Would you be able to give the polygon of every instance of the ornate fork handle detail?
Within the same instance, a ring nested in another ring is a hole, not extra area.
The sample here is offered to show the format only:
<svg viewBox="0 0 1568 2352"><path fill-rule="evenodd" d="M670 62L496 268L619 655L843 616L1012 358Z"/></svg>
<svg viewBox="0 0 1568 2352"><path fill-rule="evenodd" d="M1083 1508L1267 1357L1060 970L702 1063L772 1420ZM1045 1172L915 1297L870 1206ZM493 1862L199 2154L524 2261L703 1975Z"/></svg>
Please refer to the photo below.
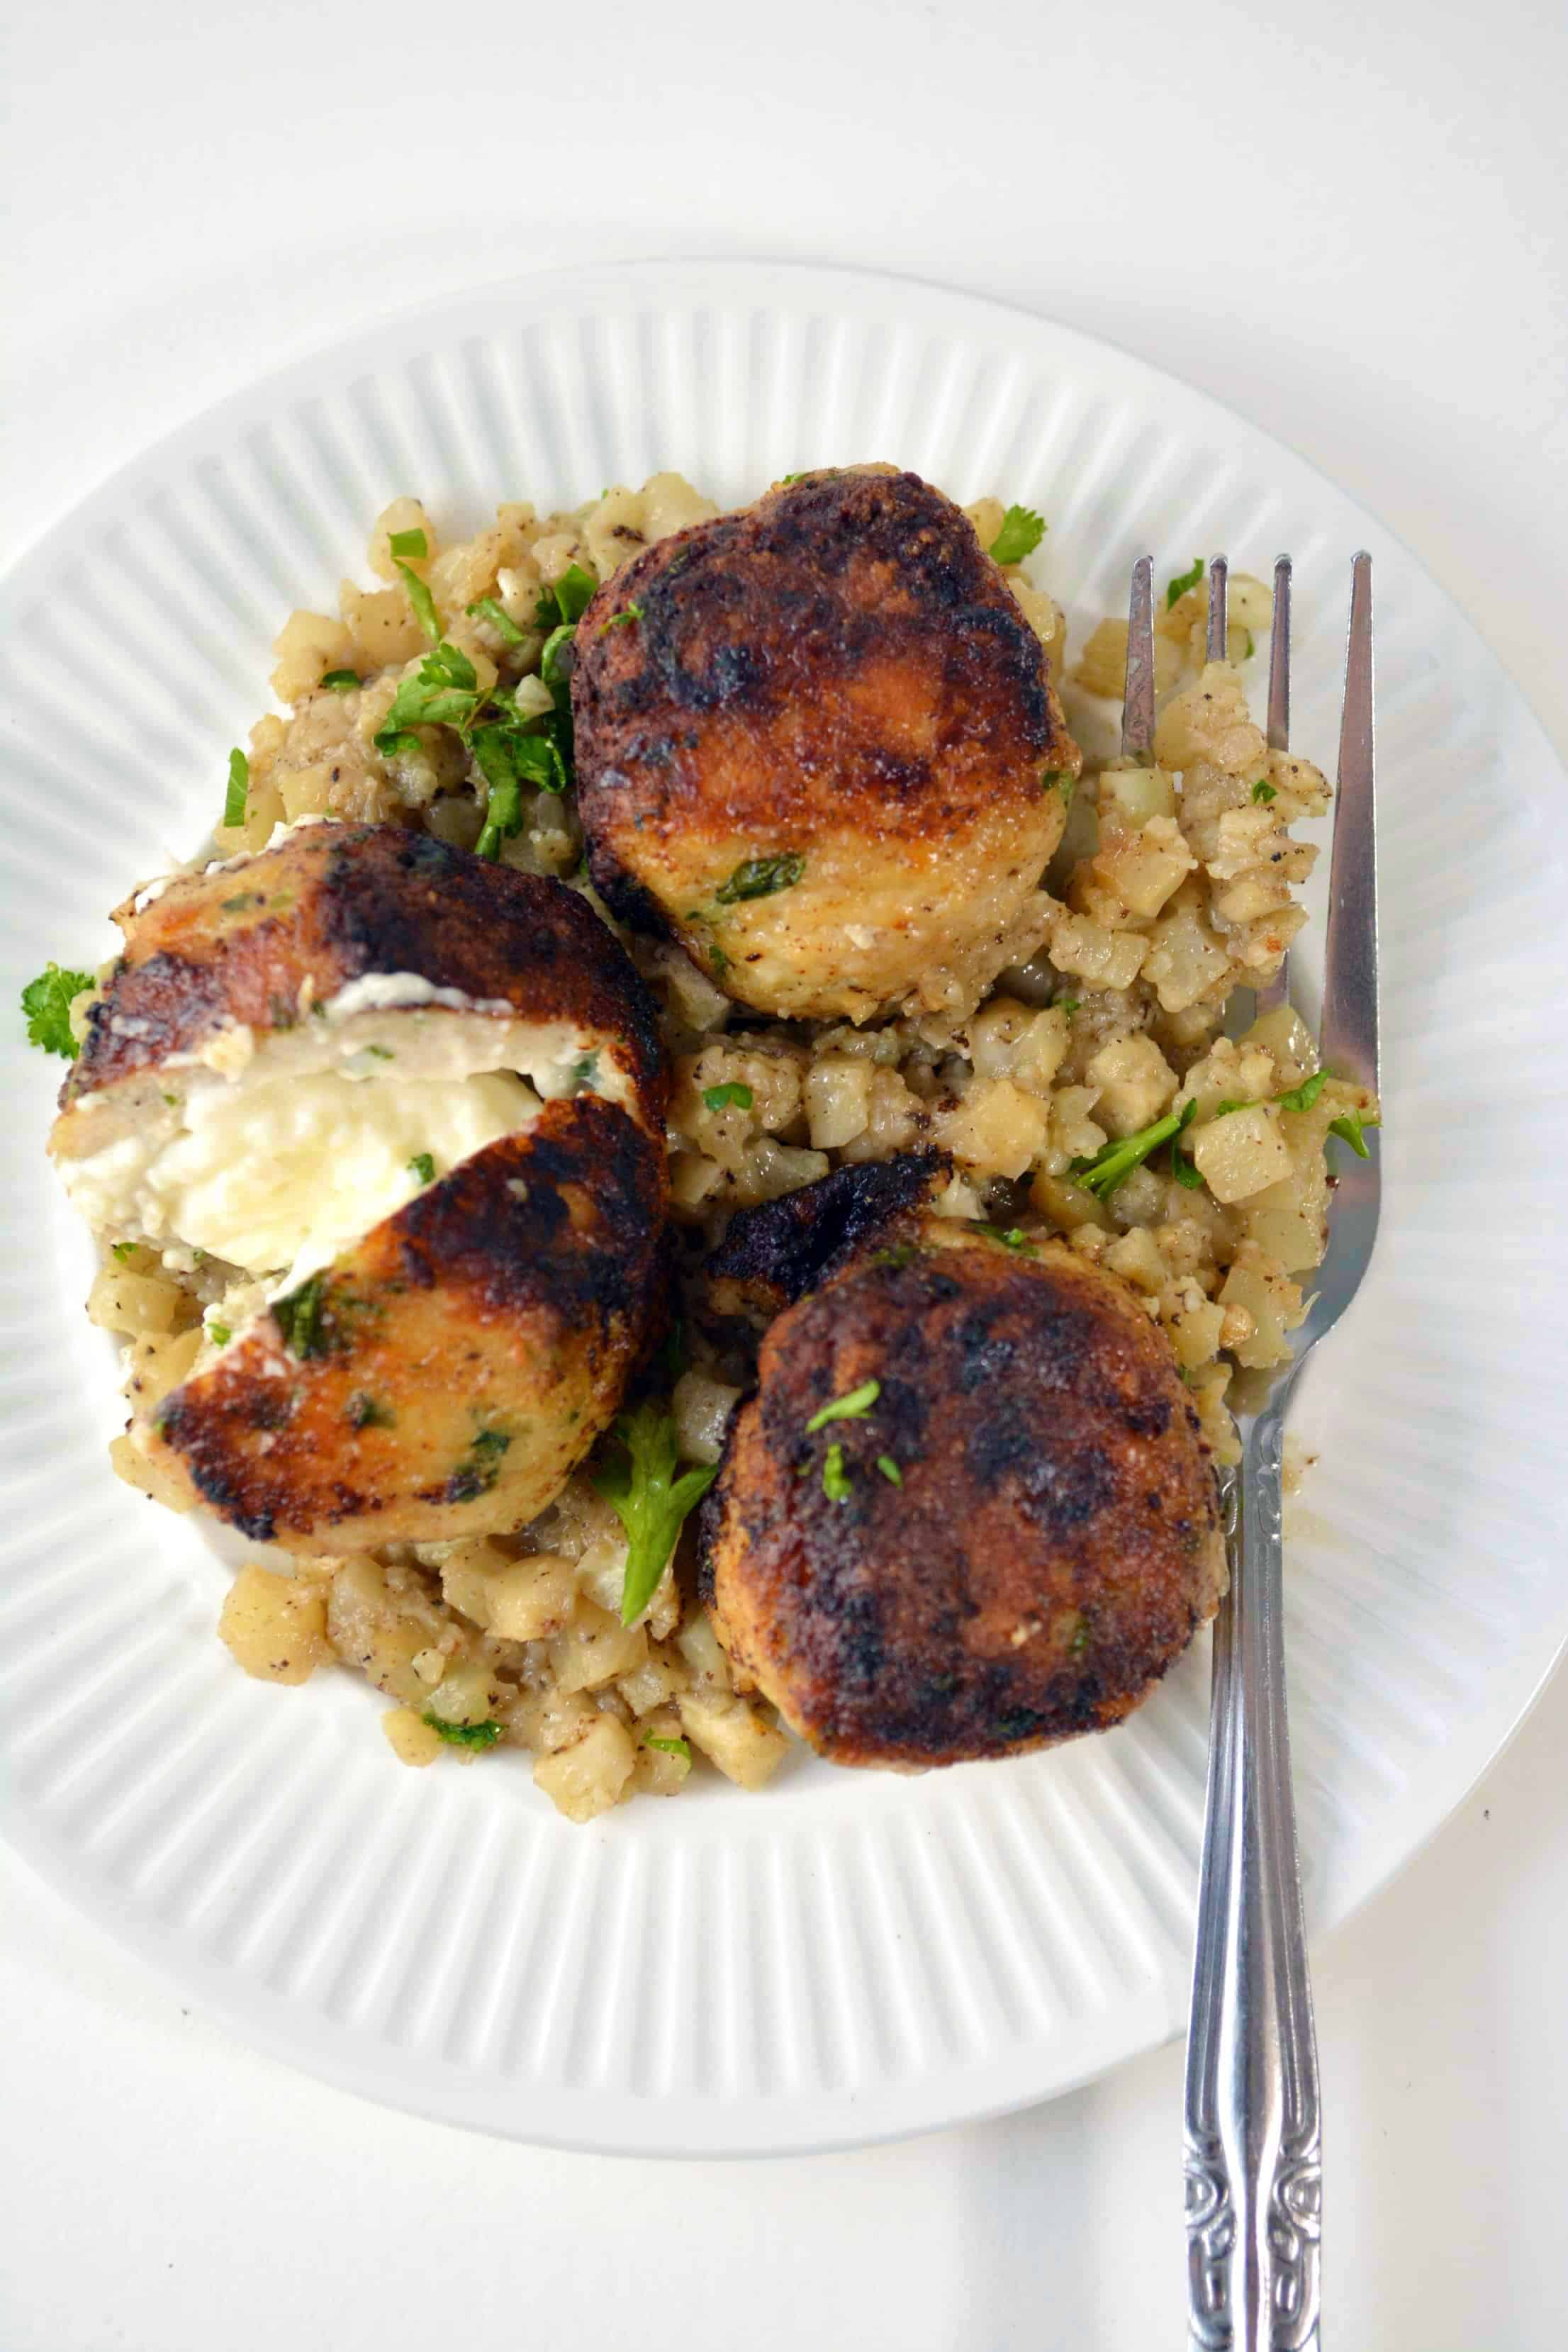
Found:
<svg viewBox="0 0 1568 2352"><path fill-rule="evenodd" d="M1201 1879L1192 2024L1187 2058L1185 2125L1191 2343L1204 2352L1315 2352L1319 2343L1321 2150L1317 2055L1306 1961L1286 1717L1282 1636L1281 1455L1289 1378L1242 1431L1243 1458L1226 1492L1231 1590L1215 1622L1209 1819L1225 1822L1226 1834L1211 1840Z"/></svg>

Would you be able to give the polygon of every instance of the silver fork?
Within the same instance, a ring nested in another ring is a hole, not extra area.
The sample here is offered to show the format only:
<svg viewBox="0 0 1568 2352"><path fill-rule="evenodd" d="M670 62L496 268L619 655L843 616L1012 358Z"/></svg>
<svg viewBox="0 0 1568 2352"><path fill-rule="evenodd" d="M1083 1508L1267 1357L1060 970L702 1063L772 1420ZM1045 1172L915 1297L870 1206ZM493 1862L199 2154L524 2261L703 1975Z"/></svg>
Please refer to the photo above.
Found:
<svg viewBox="0 0 1568 2352"><path fill-rule="evenodd" d="M1281 1470L1285 1416L1302 1363L1351 1302L1372 1255L1381 1194L1376 1130L1337 1184L1327 1253L1290 1360L1238 1424L1243 1459L1223 1480L1231 1587L1214 1623L1210 1752L1185 2085L1185 2153L1190 2344L1205 2352L1314 2352L1319 2344L1321 2179L1320 2094L1290 1778L1282 1636ZM1325 1066L1375 1091L1378 1076L1371 558L1355 556L1332 844L1321 1056ZM1145 755L1153 737L1153 695L1150 568L1145 558L1133 574L1123 751ZM1277 565L1268 716L1269 747L1289 748L1289 562ZM1223 557L1211 565L1207 640L1211 658L1226 648L1226 568ZM1285 971L1259 997L1259 1010L1287 1000Z"/></svg>

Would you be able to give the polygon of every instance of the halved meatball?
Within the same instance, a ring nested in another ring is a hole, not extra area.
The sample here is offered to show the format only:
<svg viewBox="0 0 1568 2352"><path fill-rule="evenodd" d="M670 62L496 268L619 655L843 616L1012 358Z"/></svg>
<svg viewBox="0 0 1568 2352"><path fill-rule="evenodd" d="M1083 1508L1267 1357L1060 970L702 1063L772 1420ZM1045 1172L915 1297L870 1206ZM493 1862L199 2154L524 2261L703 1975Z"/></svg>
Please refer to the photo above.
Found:
<svg viewBox="0 0 1568 2352"><path fill-rule="evenodd" d="M721 1641L795 1729L827 1759L846 1764L928 1766L1027 1749L1115 1723L1143 1697L1216 1606L1226 1579L1215 1483L1198 1423L1166 1342L1122 1284L1050 1242L1017 1248L923 1211L900 1221L777 1318L761 1347L758 1391L737 1412L703 1521L703 1584ZM855 1409L810 1427L829 1405L847 1398Z"/></svg>
<svg viewBox="0 0 1568 2352"><path fill-rule="evenodd" d="M518 1525L546 1506L607 1423L661 1307L667 1077L649 999L617 943L581 899L560 885L499 867L401 828L322 825L301 831L276 849L174 882L148 903L121 911L127 948L90 1019L49 1145L71 1198L103 1241L208 1258L229 1276L192 1373L132 1431L164 1492L201 1499L252 1537L321 1552L390 1539L431 1539Z"/></svg>
<svg viewBox="0 0 1568 2352"><path fill-rule="evenodd" d="M963 511L911 473L854 469L812 476L649 547L600 590L578 627L573 691L580 803L595 887L624 920L674 935L736 1000L775 1016L866 1018L903 1004L967 1011L1004 965L1031 952L1043 929L1038 885L1065 824L1066 792L1081 763L1051 686L1040 643Z"/></svg>

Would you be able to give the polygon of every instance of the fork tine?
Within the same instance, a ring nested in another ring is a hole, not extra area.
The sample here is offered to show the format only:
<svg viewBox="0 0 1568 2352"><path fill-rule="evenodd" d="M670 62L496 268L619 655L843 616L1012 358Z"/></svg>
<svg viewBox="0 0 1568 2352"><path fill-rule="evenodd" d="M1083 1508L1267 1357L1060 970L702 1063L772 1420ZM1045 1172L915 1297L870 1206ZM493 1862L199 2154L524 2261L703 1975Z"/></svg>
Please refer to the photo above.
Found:
<svg viewBox="0 0 1568 2352"><path fill-rule="evenodd" d="M1378 1081L1376 848L1373 780L1373 704L1372 558L1364 550L1353 558L1352 596L1331 867L1321 1043L1322 1061L1342 1076L1375 1090Z"/></svg>
<svg viewBox="0 0 1568 2352"><path fill-rule="evenodd" d="M1290 683L1289 679L1291 560L1288 553L1276 560L1267 727L1267 741L1270 751L1289 751ZM1287 952L1273 978L1256 992L1255 1013L1260 1016L1289 1002L1289 958Z"/></svg>
<svg viewBox="0 0 1568 2352"><path fill-rule="evenodd" d="M1152 753L1155 721L1155 695L1152 628L1152 557L1144 554L1134 565L1131 593L1121 751L1125 758L1148 761Z"/></svg>
<svg viewBox="0 0 1568 2352"><path fill-rule="evenodd" d="M1209 661L1222 661L1226 657L1227 636L1227 560L1223 554L1214 558L1209 567L1207 616L1206 656Z"/></svg>

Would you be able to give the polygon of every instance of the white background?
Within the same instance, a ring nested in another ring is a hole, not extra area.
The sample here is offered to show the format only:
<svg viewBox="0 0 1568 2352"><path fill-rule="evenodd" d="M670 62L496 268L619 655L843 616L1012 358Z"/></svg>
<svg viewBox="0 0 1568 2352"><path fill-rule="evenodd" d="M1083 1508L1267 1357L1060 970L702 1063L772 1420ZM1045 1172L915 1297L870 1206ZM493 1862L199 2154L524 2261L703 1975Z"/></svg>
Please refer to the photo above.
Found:
<svg viewBox="0 0 1568 2352"><path fill-rule="evenodd" d="M1477 621L1568 751L1568 194L1563 143L1568 16L1539 0L1174 5L805 0L766 13L732 0L470 10L324 0L138 8L121 0L10 1L9 452L0 477L0 533L16 550L151 438L262 371L408 303L546 265L637 256L751 255L879 266L1007 298L1113 340L1219 395L1304 451L1401 532ZM1181 2341L1180 2052L1168 2048L1045 2110L882 2151L792 2162L682 2167L539 2155L375 2110L251 2057L1 1857L0 2016L5 2018L2 2352L322 2352L599 2343L913 2352L1133 2352ZM1559 1676L1510 1749L1428 1851L1318 1956L1326 2103L1328 2340L1365 2352L1542 2352L1564 2340L1568 2080L1568 1682Z"/></svg>

